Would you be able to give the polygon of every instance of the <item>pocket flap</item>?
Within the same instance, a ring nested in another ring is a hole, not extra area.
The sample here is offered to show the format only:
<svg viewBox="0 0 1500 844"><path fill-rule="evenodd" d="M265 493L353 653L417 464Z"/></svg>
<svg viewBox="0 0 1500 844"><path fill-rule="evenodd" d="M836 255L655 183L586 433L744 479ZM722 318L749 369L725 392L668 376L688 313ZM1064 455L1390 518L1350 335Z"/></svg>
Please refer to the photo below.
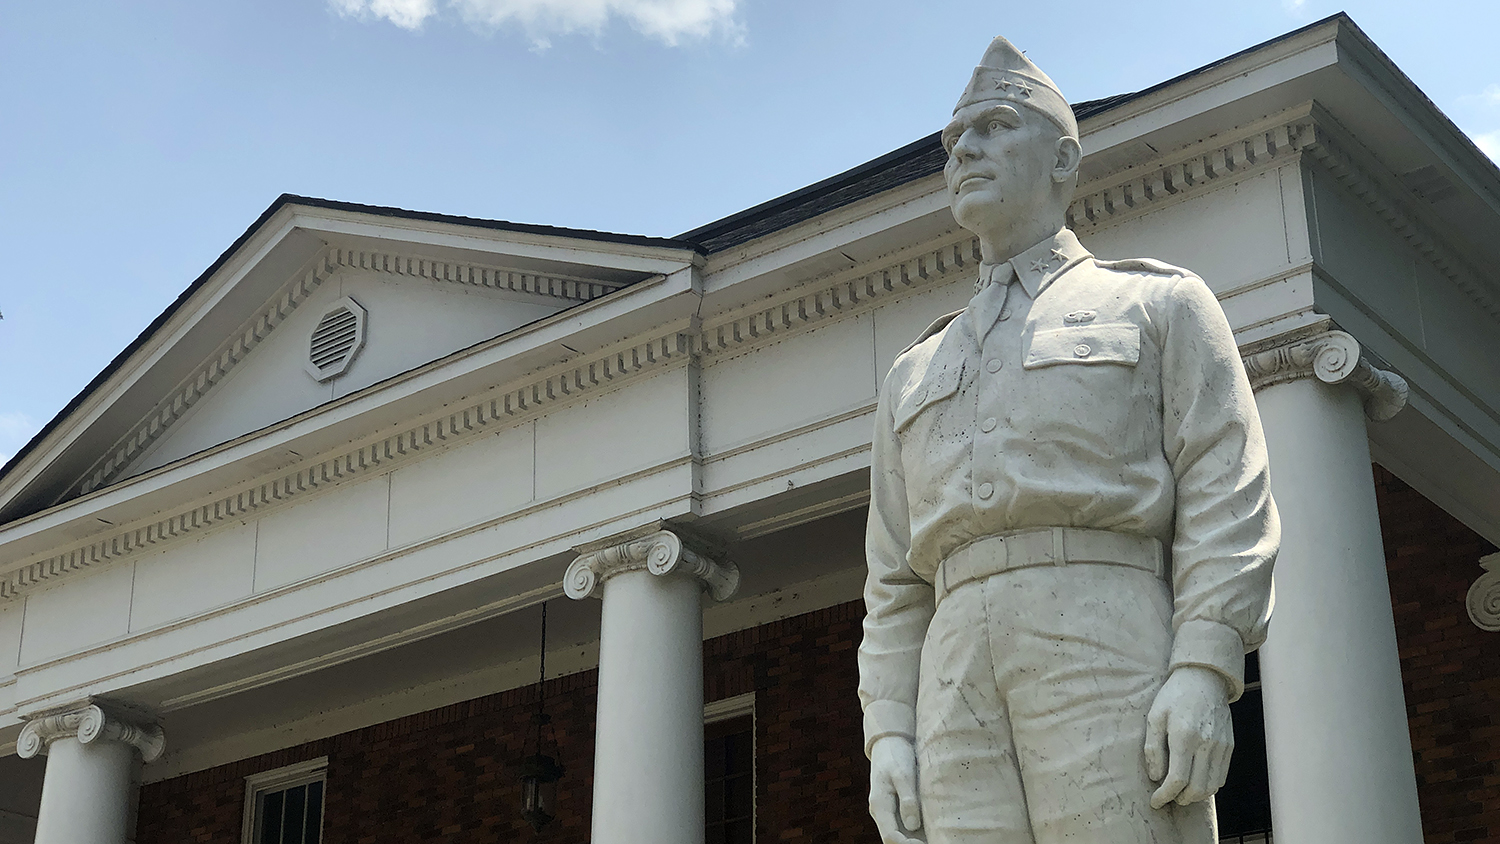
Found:
<svg viewBox="0 0 1500 844"><path fill-rule="evenodd" d="M929 370L924 377L907 386L897 402L893 412L894 431L901 432L924 409L936 401L952 396L959 388L963 369L962 362L940 369Z"/></svg>
<svg viewBox="0 0 1500 844"><path fill-rule="evenodd" d="M1134 365L1139 361L1141 344L1140 327L1134 324L1088 324L1034 332L1023 365L1026 370L1060 364L1073 364L1108 363Z"/></svg>

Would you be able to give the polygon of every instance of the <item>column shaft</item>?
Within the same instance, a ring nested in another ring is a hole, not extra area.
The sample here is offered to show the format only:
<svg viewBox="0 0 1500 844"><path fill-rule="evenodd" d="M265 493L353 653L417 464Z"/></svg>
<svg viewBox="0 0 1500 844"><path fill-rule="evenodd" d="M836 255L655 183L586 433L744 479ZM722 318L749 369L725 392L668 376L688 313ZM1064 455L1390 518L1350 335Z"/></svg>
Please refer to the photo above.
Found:
<svg viewBox="0 0 1500 844"><path fill-rule="evenodd" d="M125 844L133 838L130 826L133 775L137 750L129 744L111 741L82 743L75 736L53 740L49 746L35 841L39 844Z"/></svg>
<svg viewBox="0 0 1500 844"><path fill-rule="evenodd" d="M680 574L660 576L639 569L612 577L603 591L592 837L594 844L703 844L704 828L703 729L701 583L694 577Z"/></svg>
<svg viewBox="0 0 1500 844"><path fill-rule="evenodd" d="M1412 844L1423 840L1390 595L1373 484L1364 410L1356 390L1307 378L1266 387L1257 397L1269 447L1273 489L1283 523L1283 543L1276 565L1276 601L1268 639L1261 652L1274 831L1278 844Z"/></svg>

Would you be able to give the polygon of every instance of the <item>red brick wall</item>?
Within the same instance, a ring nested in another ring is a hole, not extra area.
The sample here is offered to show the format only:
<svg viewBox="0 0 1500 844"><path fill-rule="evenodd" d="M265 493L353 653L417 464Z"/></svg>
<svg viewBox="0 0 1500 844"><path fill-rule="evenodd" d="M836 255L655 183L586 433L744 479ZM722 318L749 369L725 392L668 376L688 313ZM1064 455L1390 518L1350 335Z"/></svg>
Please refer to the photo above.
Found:
<svg viewBox="0 0 1500 844"><path fill-rule="evenodd" d="M1500 842L1500 634L1483 632L1469 620L1464 602L1468 588L1482 572L1476 561L1496 549L1387 471L1376 466L1375 479L1390 580L1426 843Z"/></svg>
<svg viewBox="0 0 1500 844"><path fill-rule="evenodd" d="M372 844L376 842L439 841L457 844L503 841L586 842L589 830L596 675L591 671L547 682L545 692L566 774L559 788L560 818L536 836L520 818L516 763L535 702L535 686L504 692L143 787L136 844L239 844L245 776L324 755L329 759L324 838L328 844ZM790 841L829 843L878 840L865 809L868 768L862 753L861 720L855 693L857 671L853 654L861 635L862 604L855 601L705 642L705 694L710 701L750 692L756 693L757 841L764 843Z"/></svg>

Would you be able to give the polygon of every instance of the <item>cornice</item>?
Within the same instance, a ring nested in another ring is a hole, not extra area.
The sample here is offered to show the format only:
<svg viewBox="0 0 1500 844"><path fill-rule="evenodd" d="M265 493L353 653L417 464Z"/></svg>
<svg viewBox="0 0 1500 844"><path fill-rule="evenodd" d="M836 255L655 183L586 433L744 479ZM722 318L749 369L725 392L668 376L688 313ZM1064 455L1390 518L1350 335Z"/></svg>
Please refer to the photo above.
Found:
<svg viewBox="0 0 1500 844"><path fill-rule="evenodd" d="M557 299L567 306L597 298L619 289L624 285L564 275L527 272L501 266L439 260L413 253L328 247L321 250L301 277L289 283L206 360L96 462L62 499L88 493L118 479L140 455L156 442L323 283L337 271L347 269L428 280Z"/></svg>
<svg viewBox="0 0 1500 844"><path fill-rule="evenodd" d="M336 270L326 247L313 259L311 267L287 285L222 344L196 369L185 378L121 439L114 444L59 500L86 494L111 482L217 384Z"/></svg>
<svg viewBox="0 0 1500 844"><path fill-rule="evenodd" d="M570 563L564 577L564 590L567 597L578 600L599 595L610 578L632 571L645 571L661 577L677 574L698 578L707 592L717 601L727 600L737 591L740 577L737 567L727 560L718 559L704 546L656 524L591 546Z"/></svg>
<svg viewBox="0 0 1500 844"><path fill-rule="evenodd" d="M1389 420L1405 407L1410 389L1402 376L1378 368L1362 355L1360 344L1353 336L1334 327L1331 321L1325 320L1302 330L1246 346L1241 349L1242 360L1254 391L1259 391L1271 386L1314 377L1326 384L1348 384L1360 392L1367 417L1376 422Z"/></svg>
<svg viewBox="0 0 1500 844"><path fill-rule="evenodd" d="M1482 557L1479 563L1485 572L1472 584L1466 595L1466 607L1471 621L1482 630L1490 632L1500 632L1500 552Z"/></svg>
<svg viewBox="0 0 1500 844"><path fill-rule="evenodd" d="M17 754L24 759L44 755L53 741L65 738L76 738L82 745L97 742L119 742L136 747L144 762L151 762L160 757L165 747L165 737L160 727L130 715L102 701L93 699L64 708L49 710L30 716L17 741Z"/></svg>
<svg viewBox="0 0 1500 844"><path fill-rule="evenodd" d="M1463 257L1463 253L1439 233L1443 225L1426 208L1428 204L1410 191L1389 168L1323 109L1314 107L1313 133L1304 149L1308 157L1384 221L1397 236L1466 294L1488 315L1500 320L1500 301L1485 276Z"/></svg>
<svg viewBox="0 0 1500 844"><path fill-rule="evenodd" d="M1308 104L1229 132L1230 141L1216 137L1164 155L1148 163L1081 185L1067 212L1068 226L1081 234L1125 220L1291 161L1315 140L1317 121L1313 104Z"/></svg>
<svg viewBox="0 0 1500 844"><path fill-rule="evenodd" d="M625 285L560 274L527 272L501 266L448 261L400 252L350 249L335 247L330 249L330 259L338 267L500 290L544 296L577 303L601 297Z"/></svg>
<svg viewBox="0 0 1500 844"><path fill-rule="evenodd" d="M979 240L966 233L935 248L923 247L898 251L847 270L815 277L767 300L706 320L696 339L693 351L709 357L746 351L830 321L862 313L916 291L977 271L980 261Z"/></svg>

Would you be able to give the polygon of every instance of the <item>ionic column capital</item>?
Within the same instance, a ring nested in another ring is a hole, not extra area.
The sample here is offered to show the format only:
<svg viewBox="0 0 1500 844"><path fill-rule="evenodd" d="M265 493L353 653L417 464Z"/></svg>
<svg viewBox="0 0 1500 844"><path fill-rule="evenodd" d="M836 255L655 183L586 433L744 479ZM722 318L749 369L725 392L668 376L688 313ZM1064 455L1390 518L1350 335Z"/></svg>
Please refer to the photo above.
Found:
<svg viewBox="0 0 1500 844"><path fill-rule="evenodd" d="M706 548L685 542L683 536L658 524L579 549L580 555L569 565L564 578L564 589L568 597L576 600L597 595L607 580L621 573L644 570L658 576L681 574L698 578L714 600L723 601L732 596L739 586L739 571L732 562L713 558Z"/></svg>
<svg viewBox="0 0 1500 844"><path fill-rule="evenodd" d="M143 762L151 762L161 756L165 743L162 728L138 717L126 714L119 709L101 701L90 700L34 714L22 729L17 741L17 754L24 759L44 754L54 741L65 738L76 738L82 745L97 742L119 742L133 746L139 751Z"/></svg>
<svg viewBox="0 0 1500 844"><path fill-rule="evenodd" d="M1313 377L1327 384L1349 384L1361 393L1366 415L1371 421L1385 421L1395 416L1407 403L1409 388L1402 376L1378 368L1362 355L1359 342L1351 335L1334 327L1331 321L1325 321L1313 330L1306 330L1249 345L1241 349L1243 363L1254 391L1275 385Z"/></svg>
<svg viewBox="0 0 1500 844"><path fill-rule="evenodd" d="M1500 632L1500 552L1482 557L1478 563L1485 571L1471 586L1467 593L1466 600L1467 611L1472 622L1481 629L1490 632Z"/></svg>

